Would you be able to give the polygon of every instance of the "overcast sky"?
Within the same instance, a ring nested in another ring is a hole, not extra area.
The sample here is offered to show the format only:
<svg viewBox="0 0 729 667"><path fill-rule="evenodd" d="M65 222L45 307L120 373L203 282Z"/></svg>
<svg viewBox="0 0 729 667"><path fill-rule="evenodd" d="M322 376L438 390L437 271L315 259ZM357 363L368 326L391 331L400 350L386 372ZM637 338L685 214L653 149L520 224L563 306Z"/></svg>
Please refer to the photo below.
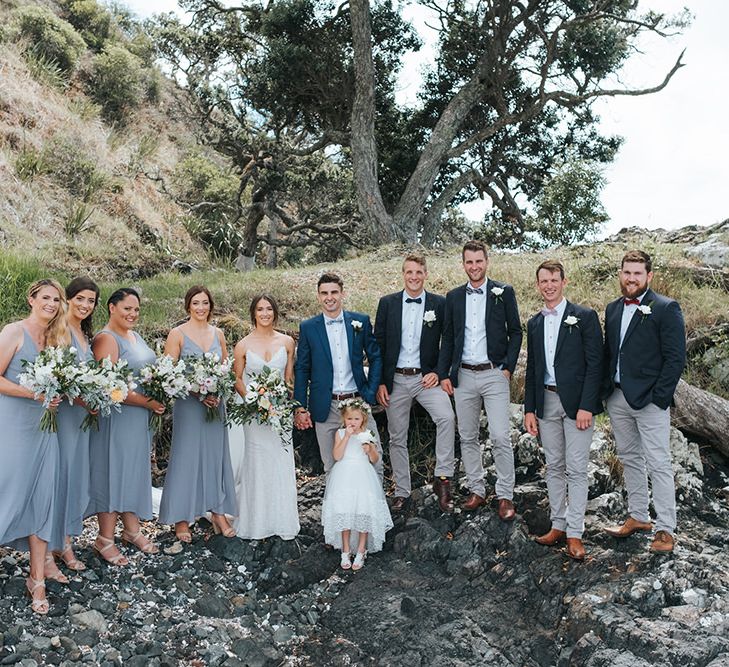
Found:
<svg viewBox="0 0 729 667"><path fill-rule="evenodd" d="M729 2L722 0L654 0L641 4L665 11L677 11L687 5L696 18L684 34L672 39L645 43L645 53L631 59L620 77L630 86L654 86L661 80L685 47L684 67L678 71L666 89L657 94L640 97L622 97L600 100L597 107L602 119L603 132L623 135L624 143L615 161L606 172L608 184L603 193L603 201L611 218L605 229L606 234L631 225L672 228L690 224L713 224L729 217L729 84L729 39L725 36L729 23ZM141 16L177 9L174 0L128 0L124 3ZM409 61L403 81L417 81L418 57ZM410 10L405 10L428 41L427 29ZM403 84L402 96L409 99L415 92L415 85ZM464 209L468 217L479 217L477 206Z"/></svg>

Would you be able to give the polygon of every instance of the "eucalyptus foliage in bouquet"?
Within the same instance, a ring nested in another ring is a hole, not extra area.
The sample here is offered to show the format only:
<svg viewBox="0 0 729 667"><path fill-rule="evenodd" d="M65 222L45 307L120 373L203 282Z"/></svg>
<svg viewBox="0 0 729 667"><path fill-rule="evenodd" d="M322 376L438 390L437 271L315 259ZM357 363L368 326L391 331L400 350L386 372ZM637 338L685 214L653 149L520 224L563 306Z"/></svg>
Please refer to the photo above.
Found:
<svg viewBox="0 0 729 667"><path fill-rule="evenodd" d="M192 387L187 377L185 361L181 359L176 361L167 354L158 358L155 363L144 366L139 372L139 383L146 397L151 400L155 400L165 405L166 409L170 408L176 399L187 397ZM153 412L150 416L150 425L154 431L159 432L162 425L162 416Z"/></svg>
<svg viewBox="0 0 729 667"><path fill-rule="evenodd" d="M232 360L228 358L221 362L219 354L207 351L202 357L186 357L187 371L187 379L190 384L190 392L198 395L200 402L210 396L216 396L223 404L232 396L235 383L235 377L232 370ZM206 421L210 422L220 419L221 412L219 407L207 406Z"/></svg>

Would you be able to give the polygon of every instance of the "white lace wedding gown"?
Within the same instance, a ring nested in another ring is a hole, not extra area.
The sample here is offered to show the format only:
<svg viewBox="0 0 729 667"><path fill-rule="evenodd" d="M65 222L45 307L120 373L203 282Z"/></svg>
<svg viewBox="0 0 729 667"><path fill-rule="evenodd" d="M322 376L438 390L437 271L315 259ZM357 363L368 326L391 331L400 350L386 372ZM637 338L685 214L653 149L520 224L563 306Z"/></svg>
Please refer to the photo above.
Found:
<svg viewBox="0 0 729 667"><path fill-rule="evenodd" d="M245 539L261 539L276 535L286 540L294 538L300 531L297 503L297 492L293 450L291 442L285 448L279 436L270 427L253 422L242 426L231 426L229 432L230 453L235 477L238 515L233 524L238 536ZM247 351L244 378L246 385L250 380L251 374L260 373L264 366L279 370L283 376L287 360L286 348L281 347L268 362L252 351Z"/></svg>

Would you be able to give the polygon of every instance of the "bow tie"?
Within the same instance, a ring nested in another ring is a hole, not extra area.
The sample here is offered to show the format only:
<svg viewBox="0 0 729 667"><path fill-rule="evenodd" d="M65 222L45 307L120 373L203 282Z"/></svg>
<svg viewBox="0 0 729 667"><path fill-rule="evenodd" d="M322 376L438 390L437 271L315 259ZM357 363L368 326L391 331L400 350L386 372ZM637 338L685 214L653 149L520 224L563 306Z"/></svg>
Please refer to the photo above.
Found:
<svg viewBox="0 0 729 667"><path fill-rule="evenodd" d="M557 316L558 312L556 308L543 308L542 310L541 308L541 313L544 317L551 316Z"/></svg>
<svg viewBox="0 0 729 667"><path fill-rule="evenodd" d="M483 294L483 289L481 288L473 288L469 286L466 286L466 293L470 295L471 294Z"/></svg>
<svg viewBox="0 0 729 667"><path fill-rule="evenodd" d="M635 305L640 305L640 300L636 298L628 299L630 298L624 298L623 300L624 306Z"/></svg>
<svg viewBox="0 0 729 667"><path fill-rule="evenodd" d="M416 297L418 298L406 298L405 301L407 303L414 303L421 304L422 302L422 298L420 297Z"/></svg>
<svg viewBox="0 0 729 667"><path fill-rule="evenodd" d="M339 324L343 323L343 319L344 318L340 317L336 319L327 319L326 321L327 325Z"/></svg>

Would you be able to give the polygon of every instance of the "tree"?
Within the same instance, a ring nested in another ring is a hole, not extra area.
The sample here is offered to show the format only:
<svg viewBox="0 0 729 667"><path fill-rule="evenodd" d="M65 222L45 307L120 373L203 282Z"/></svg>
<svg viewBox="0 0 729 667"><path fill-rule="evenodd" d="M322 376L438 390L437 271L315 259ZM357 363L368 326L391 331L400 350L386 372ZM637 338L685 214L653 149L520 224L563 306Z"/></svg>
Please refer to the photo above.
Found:
<svg viewBox="0 0 729 667"><path fill-rule="evenodd" d="M182 0L191 17L186 26L168 16L157 23L160 51L191 94L204 129L201 138L232 158L241 173L241 187L256 193L246 211L247 254L263 236L253 231L270 212L289 230L306 231L310 226L298 219L299 206L286 188L286 172L297 169L298 159L317 155L351 175L360 228L378 241L436 242L444 215L454 206L477 197L489 197L503 222L524 227L527 207L520 201L534 202L559 165L571 155L595 163L609 162L619 146L620 138L600 136L590 103L603 96L651 94L664 88L682 65L681 55L655 86L633 90L613 82L622 65L637 49L643 33L667 36L686 26L687 15L673 17L653 12L641 13L635 0L421 0L420 5L434 17L439 34L435 63L427 70L417 106L410 108L397 105L395 85L405 55L421 46L415 33L388 1L346 0L337 6L326 0L272 0L267 4L224 5L220 0ZM316 220L318 236L352 230L352 199L333 197L325 219ZM274 183L263 183L262 174L277 173Z"/></svg>

